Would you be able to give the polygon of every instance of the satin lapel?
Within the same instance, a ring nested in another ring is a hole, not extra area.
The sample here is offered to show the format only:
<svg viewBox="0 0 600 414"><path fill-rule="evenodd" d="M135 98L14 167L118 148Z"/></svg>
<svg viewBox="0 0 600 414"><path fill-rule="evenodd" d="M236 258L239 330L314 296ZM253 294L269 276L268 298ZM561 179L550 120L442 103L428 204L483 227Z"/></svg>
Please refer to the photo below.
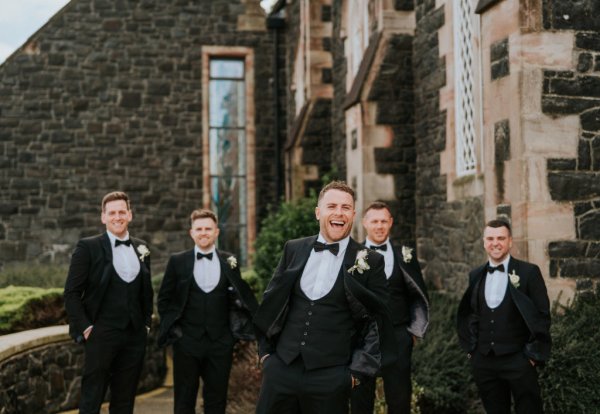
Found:
<svg viewBox="0 0 600 414"><path fill-rule="evenodd" d="M344 277L352 277L352 273L351 275L347 270L353 266L356 259L357 253L359 249L366 249L366 247L350 238L345 253L341 270Z"/></svg>
<svg viewBox="0 0 600 414"><path fill-rule="evenodd" d="M313 236L305 240L291 259L285 272L291 274L293 279L292 284L301 276L304 269L308 260L313 249L313 245L317 238L317 236Z"/></svg>
<svg viewBox="0 0 600 414"><path fill-rule="evenodd" d="M232 271L231 267L222 254L216 249L215 248L215 252L219 260L220 265L221 269L221 275L227 278L227 279L231 284L232 277L231 273Z"/></svg>
<svg viewBox="0 0 600 414"><path fill-rule="evenodd" d="M100 282L99 284L102 291L106 288L110 279L110 274L113 267L112 261L113 263L112 249L109 238L106 232L101 236L101 245L103 250L105 263L102 273Z"/></svg>
<svg viewBox="0 0 600 414"><path fill-rule="evenodd" d="M478 311L479 307L478 298L478 294L481 284L485 277L486 265L482 265L480 269L477 270L477 274L476 278L471 285L471 298L470 302L472 309Z"/></svg>
<svg viewBox="0 0 600 414"><path fill-rule="evenodd" d="M140 264L140 269L144 276L151 274L145 262L145 259L143 262L140 257L142 256L138 249L139 244L134 238L130 237L131 242L138 260Z"/></svg>

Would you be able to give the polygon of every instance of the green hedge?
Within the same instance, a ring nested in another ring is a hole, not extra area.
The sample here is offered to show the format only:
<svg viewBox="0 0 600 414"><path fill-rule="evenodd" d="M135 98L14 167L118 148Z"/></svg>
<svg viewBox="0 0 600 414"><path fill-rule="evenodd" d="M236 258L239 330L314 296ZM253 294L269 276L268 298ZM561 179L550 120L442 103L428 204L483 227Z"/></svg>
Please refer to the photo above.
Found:
<svg viewBox="0 0 600 414"><path fill-rule="evenodd" d="M20 287L11 286L0 289L0 334L4 334L42 327L62 324L66 323L66 315L61 288L54 288L48 289L33 287Z"/></svg>
<svg viewBox="0 0 600 414"><path fill-rule="evenodd" d="M584 294L577 297L572 305L567 308L555 307L551 329L551 334L553 342L551 357L545 368L540 370L540 381L546 414L576 413L580 414L593 413L600 413L600 292Z"/></svg>
<svg viewBox="0 0 600 414"><path fill-rule="evenodd" d="M23 264L16 264L6 265L0 272L0 288L4 288L8 286L29 286L47 288L59 288L64 286L68 270L67 265L46 265L25 263Z"/></svg>
<svg viewBox="0 0 600 414"><path fill-rule="evenodd" d="M319 230L319 224L315 216L315 208L317 204L317 199L315 195L290 202L283 202L276 211L271 213L262 221L261 230L257 237L255 245L254 268L257 279L254 288L261 294L271 278L280 258L284 244L288 240L317 234Z"/></svg>

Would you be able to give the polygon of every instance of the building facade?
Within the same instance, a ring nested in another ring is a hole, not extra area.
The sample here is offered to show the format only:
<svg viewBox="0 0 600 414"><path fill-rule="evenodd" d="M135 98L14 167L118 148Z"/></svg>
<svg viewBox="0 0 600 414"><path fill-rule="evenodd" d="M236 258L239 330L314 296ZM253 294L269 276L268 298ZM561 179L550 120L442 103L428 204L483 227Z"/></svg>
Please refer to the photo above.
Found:
<svg viewBox="0 0 600 414"><path fill-rule="evenodd" d="M427 279L438 288L456 292L465 289L468 270L485 260L480 231L486 221L501 215L512 220L516 256L540 264L552 297L570 298L577 289L591 289L600 273L600 22L595 0L279 0L267 17L254 0L154 0L140 1L73 0L0 67L0 194L0 262L65 260L77 238L99 232L99 200L105 192L121 188L131 194L134 207L133 232L147 239L160 261L187 245L187 217L192 209L202 206L216 209L222 220L221 246L249 260L260 221L281 198L295 199L320 186L322 176L332 172L356 188L358 216L369 202L382 199L392 206L396 224L394 238L415 245ZM364 233L357 221L354 236L362 240Z"/></svg>

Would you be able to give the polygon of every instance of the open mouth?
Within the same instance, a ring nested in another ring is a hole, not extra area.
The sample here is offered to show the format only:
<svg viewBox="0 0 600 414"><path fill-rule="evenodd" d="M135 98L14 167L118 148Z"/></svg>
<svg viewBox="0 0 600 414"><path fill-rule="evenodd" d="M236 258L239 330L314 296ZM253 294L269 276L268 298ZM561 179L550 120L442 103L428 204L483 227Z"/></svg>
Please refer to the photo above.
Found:
<svg viewBox="0 0 600 414"><path fill-rule="evenodd" d="M345 225L345 224L343 221L333 220L331 222L330 220L330 225L335 229L343 229Z"/></svg>

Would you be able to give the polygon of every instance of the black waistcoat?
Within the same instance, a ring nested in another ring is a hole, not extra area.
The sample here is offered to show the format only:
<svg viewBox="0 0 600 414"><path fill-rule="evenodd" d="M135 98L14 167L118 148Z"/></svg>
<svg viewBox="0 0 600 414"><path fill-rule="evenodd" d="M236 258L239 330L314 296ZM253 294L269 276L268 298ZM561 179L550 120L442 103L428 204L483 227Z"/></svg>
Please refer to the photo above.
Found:
<svg viewBox="0 0 600 414"><path fill-rule="evenodd" d="M330 292L322 298L312 301L305 295L300 286L300 278L298 278L290 298L289 310L286 322L277 344L277 354L288 365L301 354L305 368L309 370L323 367L348 364L351 357L352 339L354 332L354 323L352 319L351 312L345 293L343 275L339 274Z"/></svg>
<svg viewBox="0 0 600 414"><path fill-rule="evenodd" d="M493 309L488 306L485 297L485 282L488 276L487 273L480 285L478 296L479 310L480 317L479 322L478 349L482 354L487 355L493 352L494 355L504 355L516 352L522 350L529 337L529 331L521 315L513 301L509 291L510 287L508 285L504 297L499 306Z"/></svg>
<svg viewBox="0 0 600 414"><path fill-rule="evenodd" d="M188 298L179 323L182 329L183 334L182 341L187 343L200 341L205 334L212 340L216 340L229 331L229 320L228 283L226 277L221 277L216 287L208 293L204 292L197 284L195 279L191 280Z"/></svg>
<svg viewBox="0 0 600 414"><path fill-rule="evenodd" d="M111 275L97 319L101 323L106 326L121 329L125 329L131 323L134 329L140 329L144 323L141 295L142 285L141 278L139 273L132 282L128 283L119 277L112 265Z"/></svg>
<svg viewBox="0 0 600 414"><path fill-rule="evenodd" d="M407 298L407 288L403 273L398 264L396 262L393 267L393 272L389 279L387 280L389 292L388 305L393 324L396 325L408 324L410 321L410 315L409 304Z"/></svg>

